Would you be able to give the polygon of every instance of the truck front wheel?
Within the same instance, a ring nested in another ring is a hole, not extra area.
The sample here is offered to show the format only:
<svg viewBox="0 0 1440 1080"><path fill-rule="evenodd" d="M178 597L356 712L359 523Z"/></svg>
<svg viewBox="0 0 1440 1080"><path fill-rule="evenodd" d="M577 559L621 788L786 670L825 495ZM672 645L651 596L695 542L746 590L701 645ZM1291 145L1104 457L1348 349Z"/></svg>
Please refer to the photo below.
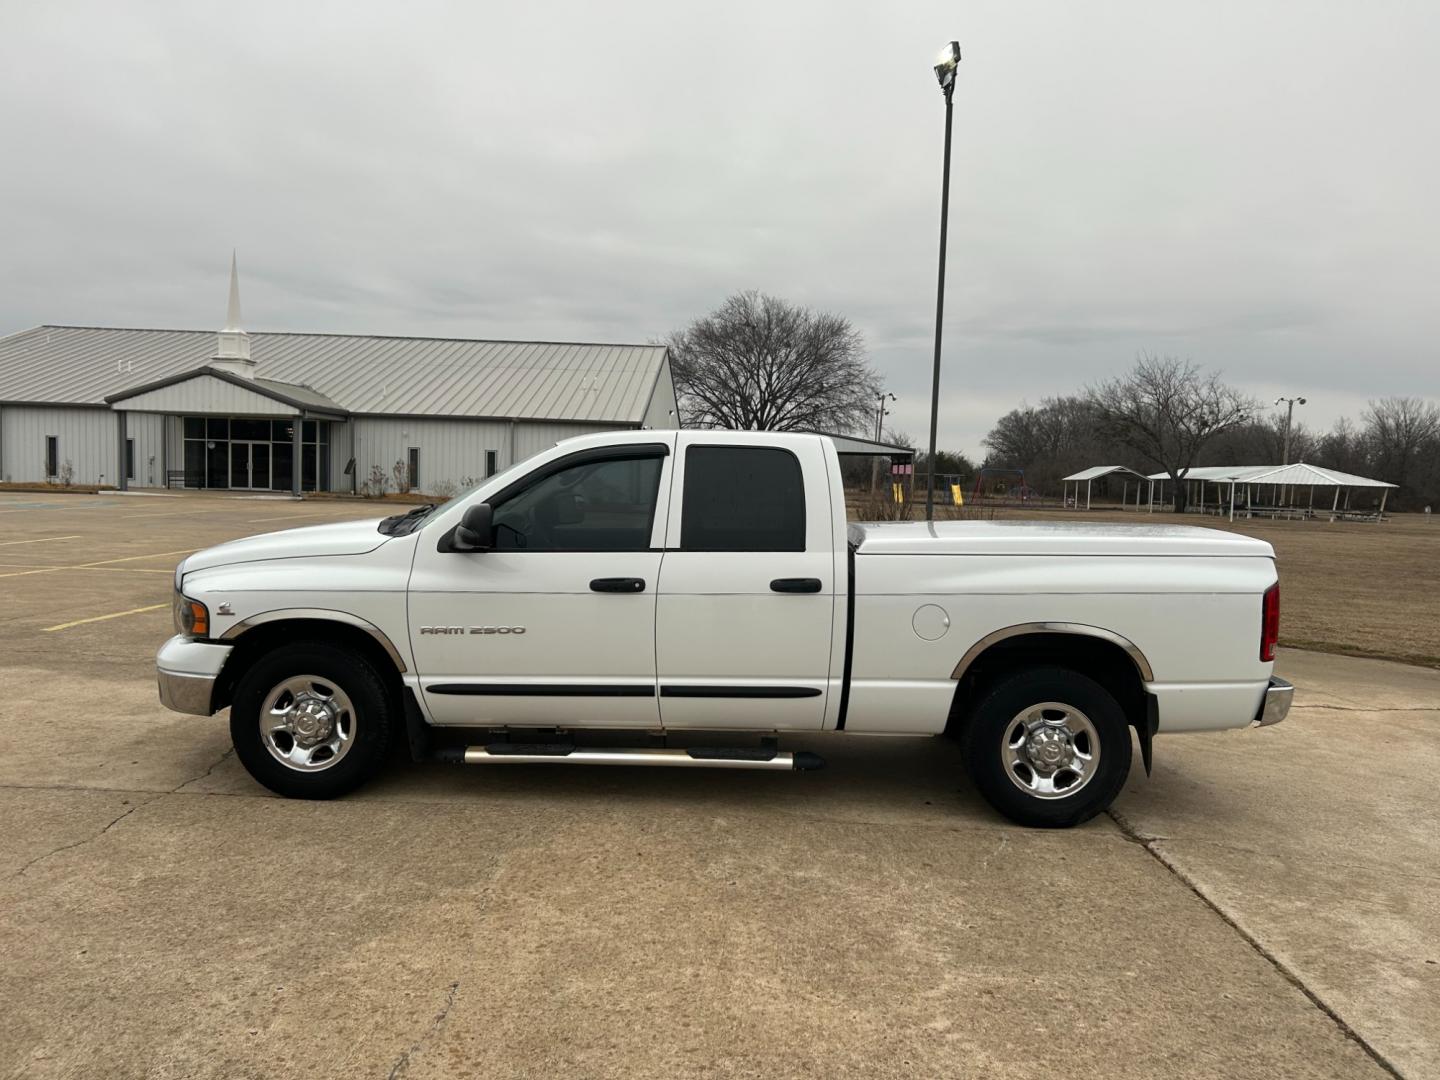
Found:
<svg viewBox="0 0 1440 1080"><path fill-rule="evenodd" d="M1085 821L1109 807L1124 785L1131 762L1130 731L1120 705L1104 687L1080 673L1055 666L1016 671L989 686L975 706L961 734L961 750L972 781L990 803L1004 815L1023 825L1041 827L1069 827Z"/></svg>
<svg viewBox="0 0 1440 1080"><path fill-rule="evenodd" d="M300 642L270 652L257 659L237 682L231 707L230 729L237 756L256 781L284 797L319 799L332 798L350 791L374 775L385 758L390 736L391 714L390 696L380 675L364 657L321 642Z"/></svg>

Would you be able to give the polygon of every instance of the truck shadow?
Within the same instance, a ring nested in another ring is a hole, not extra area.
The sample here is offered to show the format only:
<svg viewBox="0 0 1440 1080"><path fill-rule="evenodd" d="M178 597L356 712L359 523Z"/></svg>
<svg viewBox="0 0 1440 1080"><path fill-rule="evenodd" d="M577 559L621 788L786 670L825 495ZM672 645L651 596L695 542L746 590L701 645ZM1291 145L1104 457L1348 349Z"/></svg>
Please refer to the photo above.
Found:
<svg viewBox="0 0 1440 1080"><path fill-rule="evenodd" d="M510 765L461 766L398 761L352 798L383 800L505 803L509 810L524 804L567 807L576 811L651 804L658 810L684 808L691 812L776 812L833 820L995 825L1002 822L970 785L954 742L930 737L863 737L829 734L785 741L783 747L809 749L826 759L825 769L802 772L620 766Z"/></svg>

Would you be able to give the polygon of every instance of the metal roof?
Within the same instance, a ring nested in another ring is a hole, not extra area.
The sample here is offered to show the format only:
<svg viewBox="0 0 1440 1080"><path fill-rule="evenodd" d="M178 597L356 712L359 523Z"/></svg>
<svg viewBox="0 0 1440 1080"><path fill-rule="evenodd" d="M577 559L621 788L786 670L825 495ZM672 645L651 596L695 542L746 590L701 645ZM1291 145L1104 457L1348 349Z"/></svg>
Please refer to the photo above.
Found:
<svg viewBox="0 0 1440 1080"><path fill-rule="evenodd" d="M502 341L330 334L256 332L248 336L259 379L313 391L317 399L353 413L518 418L564 421L640 422L666 360L665 346ZM203 368L215 356L217 341L214 331L42 326L0 338L0 402L48 404L104 405L106 397Z"/></svg>
<svg viewBox="0 0 1440 1080"><path fill-rule="evenodd" d="M1292 486L1398 488L1396 484L1308 464L1303 462L1282 466L1216 466L1191 468L1183 479L1215 482L1258 483ZM1170 480L1169 474L1161 472L1147 478L1153 480Z"/></svg>
<svg viewBox="0 0 1440 1080"><path fill-rule="evenodd" d="M1242 482L1273 484L1292 486L1363 487L1374 488L1399 488L1396 484L1303 463L1296 463L1291 465L1276 467L1258 474L1246 476Z"/></svg>
<svg viewBox="0 0 1440 1080"><path fill-rule="evenodd" d="M1088 481L1117 473L1124 473L1142 479L1149 479L1135 470L1120 465L1111 465L1109 466L1097 466L1089 468L1062 478L1062 482L1083 481Z"/></svg>
<svg viewBox="0 0 1440 1080"><path fill-rule="evenodd" d="M1277 467L1272 465L1255 465L1239 466L1220 466L1191 467L1181 479L1186 480L1228 481L1232 479L1240 480L1249 474L1265 472ZM1170 481L1171 477L1168 472L1161 471L1146 477L1150 480Z"/></svg>
<svg viewBox="0 0 1440 1080"><path fill-rule="evenodd" d="M209 366L129 388L106 397L106 402L118 407L138 396L174 386L198 378L212 378L221 380L303 410L324 412L344 415L346 410L322 394L306 386L259 378L247 378L217 367Z"/></svg>
<svg viewBox="0 0 1440 1080"><path fill-rule="evenodd" d="M916 452L911 448L846 435L823 432L813 432L832 440L839 455L902 457L913 458Z"/></svg>

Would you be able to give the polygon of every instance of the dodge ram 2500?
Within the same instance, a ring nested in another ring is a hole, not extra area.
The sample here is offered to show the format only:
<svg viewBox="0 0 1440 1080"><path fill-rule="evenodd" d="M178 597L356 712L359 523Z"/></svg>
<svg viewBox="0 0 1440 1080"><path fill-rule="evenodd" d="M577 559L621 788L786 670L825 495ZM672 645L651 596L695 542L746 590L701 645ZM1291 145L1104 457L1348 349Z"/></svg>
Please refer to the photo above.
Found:
<svg viewBox="0 0 1440 1080"><path fill-rule="evenodd" d="M1280 602L1272 547L1246 536L1195 527L999 521L848 524L839 460L829 438L803 434L639 430L568 439L444 504L388 518L303 528L238 540L190 555L175 571L176 634L158 652L160 699L173 710L207 716L228 707L237 757L260 784L289 797L327 798L367 780L403 738L414 756L476 764L575 763L793 769L819 766L818 755L777 746L803 733L955 736L973 783L1001 813L1027 825L1072 826L1107 807L1123 787L1137 743L1148 771L1153 736L1271 724L1285 717L1294 690L1272 674Z"/></svg>

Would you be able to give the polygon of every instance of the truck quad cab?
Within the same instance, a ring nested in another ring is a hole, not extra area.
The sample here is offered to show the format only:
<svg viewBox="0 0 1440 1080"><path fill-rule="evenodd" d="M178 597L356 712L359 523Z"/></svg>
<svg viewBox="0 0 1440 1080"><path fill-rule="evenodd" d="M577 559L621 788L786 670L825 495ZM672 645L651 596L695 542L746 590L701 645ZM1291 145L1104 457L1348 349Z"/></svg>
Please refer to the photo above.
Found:
<svg viewBox="0 0 1440 1080"><path fill-rule="evenodd" d="M780 750L777 741L825 731L853 735L946 735L959 739L969 777L994 807L1018 823L1071 826L1109 807L1131 767L1133 729L1148 772L1153 735L1269 725L1286 716L1294 689L1272 674L1280 602L1272 547L1250 537L1194 527L988 521L848 525L838 455L827 437L780 433L638 430L570 438L444 504L384 519L308 527L238 540L190 555L175 571L176 634L158 652L160 700L176 711L207 716L228 707L236 755L258 782L288 797L333 798L365 782L402 738L414 757L476 764L577 763L795 769L821 765L814 753Z"/></svg>

